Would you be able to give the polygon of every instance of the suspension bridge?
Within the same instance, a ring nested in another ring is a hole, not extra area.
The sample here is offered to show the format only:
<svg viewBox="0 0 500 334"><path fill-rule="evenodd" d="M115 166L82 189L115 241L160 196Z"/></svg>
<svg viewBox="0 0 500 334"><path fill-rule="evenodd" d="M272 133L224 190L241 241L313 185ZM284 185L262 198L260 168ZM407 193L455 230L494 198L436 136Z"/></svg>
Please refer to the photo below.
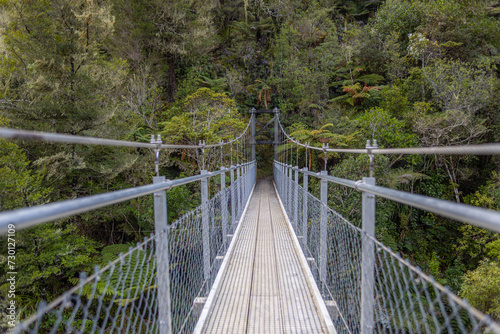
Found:
<svg viewBox="0 0 500 334"><path fill-rule="evenodd" d="M51 302L39 304L37 312L10 329L11 333L383 333L500 333L500 325L476 309L375 238L376 197L384 198L462 222L500 233L500 213L480 208L377 186L372 174L360 180L348 180L329 175L326 169L326 153L334 152L366 155L373 166L373 157L378 154L500 155L500 144L417 148L381 149L369 141L364 149L338 149L312 146L297 142L286 133L280 122L278 110L253 110L247 128L234 140L208 145L165 145L159 136L148 143L141 143L0 128L0 137L8 139L34 140L87 145L101 145L150 148L155 152L156 178L148 185L6 212L0 214L0 234L5 235L12 229L19 230L144 196L153 195L155 232L108 264L87 275L82 273L78 284ZM202 167L199 175L171 180L159 175L160 151L164 149L191 149L200 151ZM328 206L328 188L332 183L362 192L362 228L355 226ZM167 222L167 191L177 186L200 182L201 205L173 222ZM273 180L257 180L256 144L274 145ZM314 172L299 166L298 147L317 150L325 154L325 171ZM205 171L205 159L220 156L220 170ZM310 178L317 178L321 186L319 199L310 193ZM266 124L259 121L258 114L269 113L273 116ZM272 140L256 140L265 131L272 135ZM231 157L229 166L223 166L223 155Z"/></svg>

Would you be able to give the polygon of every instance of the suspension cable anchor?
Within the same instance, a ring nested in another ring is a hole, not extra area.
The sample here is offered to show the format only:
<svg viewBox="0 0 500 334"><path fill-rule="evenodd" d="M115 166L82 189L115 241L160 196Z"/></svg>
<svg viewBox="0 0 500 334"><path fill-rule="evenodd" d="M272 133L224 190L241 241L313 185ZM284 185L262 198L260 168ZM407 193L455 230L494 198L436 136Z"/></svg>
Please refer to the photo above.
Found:
<svg viewBox="0 0 500 334"><path fill-rule="evenodd" d="M159 134L157 134L157 138L155 141L154 135L151 135L151 138L150 143L152 144L156 144L155 153L155 168L156 176L159 176L159 155L162 143L161 135Z"/></svg>

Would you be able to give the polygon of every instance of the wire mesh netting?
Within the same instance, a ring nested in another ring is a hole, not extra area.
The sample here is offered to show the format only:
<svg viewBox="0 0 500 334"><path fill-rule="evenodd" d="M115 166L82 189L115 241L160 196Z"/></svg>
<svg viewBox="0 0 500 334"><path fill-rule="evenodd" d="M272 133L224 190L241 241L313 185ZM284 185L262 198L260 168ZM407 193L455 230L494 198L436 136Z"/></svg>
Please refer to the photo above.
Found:
<svg viewBox="0 0 500 334"><path fill-rule="evenodd" d="M374 250L370 263L374 271L373 284L373 332L380 333L500 333L500 326L489 317L477 310L409 262L323 204L320 200L309 193L293 179L283 165L274 165L274 179L281 199L302 247L303 251L338 333L361 333L362 296L362 253L363 245L371 245ZM326 251L321 255L321 220L322 212L326 219ZM321 274L323 262L325 267L325 274Z"/></svg>
<svg viewBox="0 0 500 334"><path fill-rule="evenodd" d="M170 287L171 319L173 333L192 333L202 309L204 298L208 295L230 241L230 236L236 228L236 224L251 193L255 181L256 165L250 167L242 169L245 171L231 186L225 188L208 201L210 253L209 280L205 278L204 268L202 214L202 206L191 211L171 224L166 232L152 235L123 254L103 268L96 267L93 275L87 277L83 273L77 285L49 304L41 304L36 313L13 329L10 333L160 333L159 310L166 297L158 294L159 282L157 274L158 242L162 239L168 238L168 264ZM236 217L232 218L233 206Z"/></svg>

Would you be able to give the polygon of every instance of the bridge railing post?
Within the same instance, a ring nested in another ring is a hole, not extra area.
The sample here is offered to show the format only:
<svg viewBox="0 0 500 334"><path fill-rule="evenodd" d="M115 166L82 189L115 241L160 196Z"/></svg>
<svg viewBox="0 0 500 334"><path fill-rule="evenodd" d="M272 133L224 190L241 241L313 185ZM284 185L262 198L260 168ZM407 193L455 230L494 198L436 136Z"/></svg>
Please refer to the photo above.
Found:
<svg viewBox="0 0 500 334"><path fill-rule="evenodd" d="M248 183L248 175L249 177L248 169L248 165L245 165L243 171L244 169L243 177L244 189L242 197L243 199L243 201L246 205L246 200L247 200L249 184Z"/></svg>
<svg viewBox="0 0 500 334"><path fill-rule="evenodd" d="M288 197L288 190L287 192L288 186L288 165L284 164L286 165L283 165L283 205L284 203L285 210L287 210L288 200L287 195Z"/></svg>
<svg viewBox="0 0 500 334"><path fill-rule="evenodd" d="M242 198L241 193L242 189L241 170L241 165L238 165L237 168L237 185L238 183L237 190L237 198L238 196L237 203L237 217L239 220L242 209Z"/></svg>
<svg viewBox="0 0 500 334"><path fill-rule="evenodd" d="M289 195L290 193L290 179L289 181L290 173L290 166L288 165L286 165L285 174L286 192L285 196L286 200L286 209L287 213L289 213L289 209L290 199Z"/></svg>
<svg viewBox="0 0 500 334"><path fill-rule="evenodd" d="M208 208L208 174L207 177L201 180L201 203L202 225L202 232L203 254L204 281L208 282L210 278L210 226ZM205 170L201 170L201 175L205 175L209 173ZM207 293L208 293L209 284L207 282Z"/></svg>
<svg viewBox="0 0 500 334"><path fill-rule="evenodd" d="M163 297L158 299L158 308L159 334L168 334L172 333L171 313L170 292L169 261L168 223L167 218L166 193L165 191L161 191L154 193L154 214L155 224L156 246L157 275L158 295ZM165 176L158 176L153 178L153 183L156 184L165 182Z"/></svg>
<svg viewBox="0 0 500 334"><path fill-rule="evenodd" d="M288 204L287 209L289 217L291 217L293 220L292 214L292 210L293 200L292 196L293 194L292 190L293 184L293 172L292 165L288 165L288 176L287 174L288 187L287 192L288 190Z"/></svg>
<svg viewBox="0 0 500 334"><path fill-rule="evenodd" d="M290 194L291 190L290 173L290 165L287 165L286 172L286 178L285 178L287 186L286 192L287 204L286 208L287 212L288 216L290 212L289 208L291 201Z"/></svg>
<svg viewBox="0 0 500 334"><path fill-rule="evenodd" d="M286 193L287 185L287 168L285 164L283 164L281 168L282 174L281 172L282 182L282 191L283 203L286 210L286 197L287 191Z"/></svg>
<svg viewBox="0 0 500 334"><path fill-rule="evenodd" d="M255 112L255 108L252 108L250 112L251 112L251 160L254 161L256 157L256 152L255 147L256 141L255 134L256 136L255 125L255 120L256 116Z"/></svg>
<svg viewBox="0 0 500 334"><path fill-rule="evenodd" d="M279 111L276 107L274 110L274 160L278 160L279 155L278 150L280 144L279 135L280 135L279 128Z"/></svg>
<svg viewBox="0 0 500 334"><path fill-rule="evenodd" d="M248 165L245 165L244 170L244 176L243 181L245 185L244 188L243 198L243 202L246 203L247 198L248 194L247 195L248 191L249 185L248 179L249 175Z"/></svg>
<svg viewBox="0 0 500 334"><path fill-rule="evenodd" d="M303 190L304 188L303 197L302 228L302 238L303 246L304 248L307 244L308 220L308 175L304 173L303 176ZM303 171L307 172L309 168L305 167L304 166Z"/></svg>
<svg viewBox="0 0 500 334"><path fill-rule="evenodd" d="M299 173L298 166L295 166L295 178L294 193L294 197L293 201L294 205L294 220L295 230L298 235L298 229L299 225L298 218L298 206L299 202L298 193L299 183L298 179L299 177Z"/></svg>
<svg viewBox="0 0 500 334"><path fill-rule="evenodd" d="M282 165L281 169L282 187L282 191L283 203L286 210L286 197L287 191L286 193L287 185L287 169L286 165Z"/></svg>
<svg viewBox="0 0 500 334"><path fill-rule="evenodd" d="M362 266L361 289L361 334L372 334L374 330L374 286L375 282L374 273L375 256L374 251L374 243L367 235L374 237L375 233L376 202L375 195L364 192L362 194L362 228L363 232L362 239ZM371 185L375 185L375 177L363 177L363 183Z"/></svg>
<svg viewBox="0 0 500 334"><path fill-rule="evenodd" d="M246 177L246 165L243 165L241 168L241 178L242 178L241 182L242 186L241 195L241 214L243 213L245 201L246 189L246 181L245 183Z"/></svg>
<svg viewBox="0 0 500 334"><path fill-rule="evenodd" d="M277 172L279 176L280 188L280 194L283 205L285 205L284 192L285 187L284 186L284 167L283 165L279 165L277 168Z"/></svg>
<svg viewBox="0 0 500 334"><path fill-rule="evenodd" d="M277 166L276 167L276 171L279 184L278 183L279 188L280 196L283 202L284 198L283 200L283 166L279 165Z"/></svg>
<svg viewBox="0 0 500 334"><path fill-rule="evenodd" d="M233 234L235 228L236 222L236 207L235 209L236 201L235 197L236 191L235 181L234 174L234 166L231 166L230 175L231 188L230 192L231 200L231 234Z"/></svg>
<svg viewBox="0 0 500 334"><path fill-rule="evenodd" d="M321 187L320 191L321 193L321 202L322 204L321 209L320 232L320 280L322 283L322 289L326 283L327 269L327 226L328 214L327 210L328 204L328 180L321 178ZM328 175L328 171L324 170L320 174L325 176Z"/></svg>
<svg viewBox="0 0 500 334"><path fill-rule="evenodd" d="M254 162L254 169L253 174L252 187L255 184L257 176L257 162Z"/></svg>
<svg viewBox="0 0 500 334"><path fill-rule="evenodd" d="M223 242L224 248L227 247L228 221L227 216L227 198L225 182L226 175L224 171L220 176L221 180L220 179L221 193L221 204L222 232ZM221 167L221 170L225 170L225 167Z"/></svg>

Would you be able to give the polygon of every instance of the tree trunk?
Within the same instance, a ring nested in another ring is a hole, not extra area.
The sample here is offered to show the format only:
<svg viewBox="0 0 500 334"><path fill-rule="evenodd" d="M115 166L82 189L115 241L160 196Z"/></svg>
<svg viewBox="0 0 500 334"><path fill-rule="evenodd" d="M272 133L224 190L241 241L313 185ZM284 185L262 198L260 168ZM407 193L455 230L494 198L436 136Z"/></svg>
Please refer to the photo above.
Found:
<svg viewBox="0 0 500 334"><path fill-rule="evenodd" d="M168 73L167 86L167 98L169 102L173 102L176 91L175 69L175 56L172 54L167 54Z"/></svg>
<svg viewBox="0 0 500 334"><path fill-rule="evenodd" d="M452 166L448 166L446 161L444 159L444 165L448 175L451 181L452 186L455 197L455 199L457 203L461 203L459 193L460 195L457 185L457 178L454 171L452 164L454 162L450 161L450 165Z"/></svg>

